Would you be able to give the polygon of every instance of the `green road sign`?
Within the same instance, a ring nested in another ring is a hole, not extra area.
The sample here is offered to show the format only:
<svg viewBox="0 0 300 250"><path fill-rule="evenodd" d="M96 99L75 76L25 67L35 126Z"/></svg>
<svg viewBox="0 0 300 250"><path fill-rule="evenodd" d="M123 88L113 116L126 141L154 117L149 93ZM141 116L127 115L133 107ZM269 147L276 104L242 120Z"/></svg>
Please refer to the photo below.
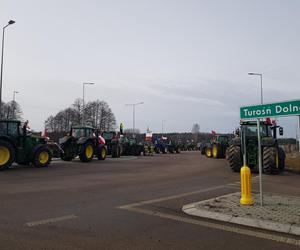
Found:
<svg viewBox="0 0 300 250"><path fill-rule="evenodd" d="M295 100L291 101L287 101L283 102L266 104L251 106L245 106L240 108L240 118L243 119L250 119L261 118L272 117L285 116L289 116L300 115L300 100Z"/></svg>

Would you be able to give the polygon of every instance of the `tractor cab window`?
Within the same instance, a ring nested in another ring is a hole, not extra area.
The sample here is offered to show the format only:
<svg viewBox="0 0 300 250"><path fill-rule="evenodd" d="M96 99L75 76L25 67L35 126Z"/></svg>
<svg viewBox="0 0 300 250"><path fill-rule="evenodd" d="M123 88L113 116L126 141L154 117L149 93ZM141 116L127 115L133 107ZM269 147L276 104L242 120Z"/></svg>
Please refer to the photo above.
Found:
<svg viewBox="0 0 300 250"><path fill-rule="evenodd" d="M6 135L7 133L7 123L0 122L0 134L2 135Z"/></svg>
<svg viewBox="0 0 300 250"><path fill-rule="evenodd" d="M0 134L12 136L18 136L19 134L19 124L15 122L0 122Z"/></svg>
<svg viewBox="0 0 300 250"><path fill-rule="evenodd" d="M78 128L74 129L73 128L72 135L73 136L76 138L84 137L85 136L85 132L84 129L78 129L80 128L76 129Z"/></svg>
<svg viewBox="0 0 300 250"><path fill-rule="evenodd" d="M257 134L257 126L255 125L251 126L243 126L244 130L244 131L246 134L246 136L254 137L255 136L256 138ZM270 135L269 127L264 125L261 125L260 128L260 132L262 137L266 137L266 136Z"/></svg>
<svg viewBox="0 0 300 250"><path fill-rule="evenodd" d="M228 142L228 138L225 136L219 136L218 139L219 142L223 143L227 143Z"/></svg>
<svg viewBox="0 0 300 250"><path fill-rule="evenodd" d="M102 136L103 136L105 140L109 140L113 139L114 135L113 133L107 132L103 132Z"/></svg>
<svg viewBox="0 0 300 250"><path fill-rule="evenodd" d="M8 133L7 134L11 136L18 136L19 130L19 124L14 122L9 122L8 124L7 131Z"/></svg>

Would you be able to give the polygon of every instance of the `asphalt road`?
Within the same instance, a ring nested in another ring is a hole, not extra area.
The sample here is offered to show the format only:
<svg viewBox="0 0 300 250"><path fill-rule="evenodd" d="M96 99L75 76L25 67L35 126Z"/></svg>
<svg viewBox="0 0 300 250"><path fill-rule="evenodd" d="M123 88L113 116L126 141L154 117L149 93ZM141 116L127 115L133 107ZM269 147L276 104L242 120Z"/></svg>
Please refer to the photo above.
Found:
<svg viewBox="0 0 300 250"><path fill-rule="evenodd" d="M43 169L37 169L29 167L20 167L0 172L0 249L100 249L244 249L299 249L300 238L289 235L257 230L256 229L188 216L181 212L181 208L185 204L239 191L239 175L232 173L224 160L207 159L196 152L184 152L177 155L156 155L152 157L127 157L87 163L54 161L50 167ZM264 190L268 192L298 196L300 195L299 175L286 172L279 176L264 176ZM255 180L254 189L259 185Z"/></svg>

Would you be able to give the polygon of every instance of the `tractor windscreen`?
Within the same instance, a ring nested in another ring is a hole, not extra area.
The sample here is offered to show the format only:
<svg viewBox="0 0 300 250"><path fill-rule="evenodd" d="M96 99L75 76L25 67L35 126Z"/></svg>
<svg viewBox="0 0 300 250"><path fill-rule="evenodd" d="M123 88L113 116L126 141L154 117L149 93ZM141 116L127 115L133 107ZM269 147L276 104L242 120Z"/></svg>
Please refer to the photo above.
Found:
<svg viewBox="0 0 300 250"><path fill-rule="evenodd" d="M244 125L243 127L244 131L246 134L246 136L252 137L256 137L257 135L257 125L255 124L251 125ZM271 133L270 128L270 127L265 125L261 125L260 128L261 131L260 132L262 137L270 136Z"/></svg>
<svg viewBox="0 0 300 250"><path fill-rule="evenodd" d="M108 132L103 132L102 135L105 140L112 140L114 137L114 133Z"/></svg>

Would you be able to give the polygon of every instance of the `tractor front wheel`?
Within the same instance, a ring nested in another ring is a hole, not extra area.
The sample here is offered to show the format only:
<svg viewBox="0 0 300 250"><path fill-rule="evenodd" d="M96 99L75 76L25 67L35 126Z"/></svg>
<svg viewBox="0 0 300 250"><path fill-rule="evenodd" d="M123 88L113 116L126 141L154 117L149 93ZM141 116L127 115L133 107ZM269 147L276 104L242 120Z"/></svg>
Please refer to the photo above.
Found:
<svg viewBox="0 0 300 250"><path fill-rule="evenodd" d="M226 157L230 167L233 172L239 172L242 166L241 149L239 146L231 145L227 150L227 152Z"/></svg>
<svg viewBox="0 0 300 250"><path fill-rule="evenodd" d="M0 141L0 170L2 170L6 169L10 166L11 166L14 160L15 156L15 151L12 145L9 143L5 141Z"/></svg>
<svg viewBox="0 0 300 250"><path fill-rule="evenodd" d="M88 162L92 161L92 160L94 156L94 147L92 143L93 142L86 142L85 144L81 145L80 152L80 153L79 157L82 162Z"/></svg>
<svg viewBox="0 0 300 250"><path fill-rule="evenodd" d="M212 152L210 147L206 147L205 152L206 157L211 158L212 156Z"/></svg>
<svg viewBox="0 0 300 250"><path fill-rule="evenodd" d="M35 150L33 160L33 164L34 166L39 168L43 167L47 167L50 164L51 160L51 153L49 149L45 146L40 146L42 147L39 147Z"/></svg>
<svg viewBox="0 0 300 250"><path fill-rule="evenodd" d="M97 156L98 160L105 160L107 156L107 151L106 147L102 145L103 146L99 145L98 148L97 152Z"/></svg>

